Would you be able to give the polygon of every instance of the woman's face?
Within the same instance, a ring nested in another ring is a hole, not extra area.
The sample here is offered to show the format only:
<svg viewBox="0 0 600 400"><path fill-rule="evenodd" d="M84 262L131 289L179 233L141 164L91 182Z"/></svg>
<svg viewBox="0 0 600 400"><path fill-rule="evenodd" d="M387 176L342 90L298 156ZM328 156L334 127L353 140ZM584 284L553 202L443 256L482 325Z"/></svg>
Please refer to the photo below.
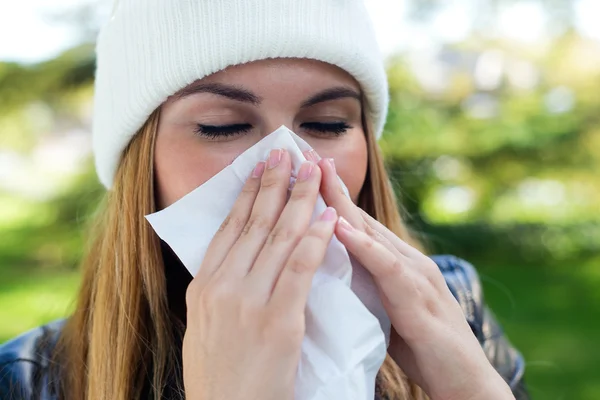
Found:
<svg viewBox="0 0 600 400"><path fill-rule="evenodd" d="M167 207L214 176L250 147L282 125L287 126L311 145L321 157L334 158L338 174L347 186L352 199L356 202L365 178L367 166L367 150L365 134L362 125L361 93L358 83L348 74L337 67L317 61L296 59L274 59L254 62L229 68L197 81L170 98L162 105L154 158L159 208Z"/></svg>

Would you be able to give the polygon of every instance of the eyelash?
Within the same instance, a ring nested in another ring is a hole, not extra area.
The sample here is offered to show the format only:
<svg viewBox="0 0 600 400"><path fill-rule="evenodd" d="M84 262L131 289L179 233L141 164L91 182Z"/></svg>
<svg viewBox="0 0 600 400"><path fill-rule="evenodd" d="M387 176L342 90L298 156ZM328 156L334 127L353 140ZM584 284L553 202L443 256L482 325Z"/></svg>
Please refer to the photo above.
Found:
<svg viewBox="0 0 600 400"><path fill-rule="evenodd" d="M195 129L195 133L201 136L211 139L216 139L230 137L246 133L252 129L251 124L241 124L221 125L219 126L198 124ZM346 133L348 129L353 128L345 122L323 123L311 122L302 124L301 127L322 136L330 136L337 137Z"/></svg>
<svg viewBox="0 0 600 400"><path fill-rule="evenodd" d="M350 125L344 122L321 123L315 122L306 123L300 125L310 131L325 135L328 135L337 137L345 134L348 130L352 128Z"/></svg>
<svg viewBox="0 0 600 400"><path fill-rule="evenodd" d="M236 124L216 126L210 125L206 125L198 124L195 129L195 133L208 138L213 139L228 137L234 136L242 133L246 133L253 128L250 124Z"/></svg>

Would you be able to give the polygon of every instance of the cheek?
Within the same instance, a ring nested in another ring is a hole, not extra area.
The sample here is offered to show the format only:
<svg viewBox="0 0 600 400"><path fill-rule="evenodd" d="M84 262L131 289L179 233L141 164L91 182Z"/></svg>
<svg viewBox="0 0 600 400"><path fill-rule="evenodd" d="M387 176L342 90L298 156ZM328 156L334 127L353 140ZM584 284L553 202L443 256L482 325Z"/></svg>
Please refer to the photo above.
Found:
<svg viewBox="0 0 600 400"><path fill-rule="evenodd" d="M344 159L341 161L336 161L341 159L334 157L338 174L347 187L353 202L358 203L358 197L365 181L367 166L367 162L366 151L363 159L354 158Z"/></svg>
<svg viewBox="0 0 600 400"><path fill-rule="evenodd" d="M221 148L217 151L213 151L207 146L192 138L175 139L176 135L163 135L159 133L156 142L154 160L154 169L157 199L158 207L162 209L172 204L211 178L224 168L241 152L235 149L225 149Z"/></svg>

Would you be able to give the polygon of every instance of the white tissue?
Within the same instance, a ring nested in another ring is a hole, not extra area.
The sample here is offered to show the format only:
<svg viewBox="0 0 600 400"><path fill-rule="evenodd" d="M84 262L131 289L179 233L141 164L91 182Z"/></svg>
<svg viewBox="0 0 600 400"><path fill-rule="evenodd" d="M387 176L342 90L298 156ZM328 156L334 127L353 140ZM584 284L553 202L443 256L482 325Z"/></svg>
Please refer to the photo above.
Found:
<svg viewBox="0 0 600 400"><path fill-rule="evenodd" d="M376 375L384 360L389 339L390 323L370 274L349 255L344 246L334 237L328 248L325 259L314 278L306 309L306 334L302 344L302 352L296 379L295 400L373 400ZM301 152L312 149L309 145L286 127L282 126L239 156L228 166L208 181L175 203L161 211L146 216L158 236L170 246L193 276L197 273L210 242L231 209L245 182L258 162L266 159L270 150L279 148L286 149L291 156L294 177L305 158ZM313 220L325 210L326 206L320 194L313 215Z"/></svg>

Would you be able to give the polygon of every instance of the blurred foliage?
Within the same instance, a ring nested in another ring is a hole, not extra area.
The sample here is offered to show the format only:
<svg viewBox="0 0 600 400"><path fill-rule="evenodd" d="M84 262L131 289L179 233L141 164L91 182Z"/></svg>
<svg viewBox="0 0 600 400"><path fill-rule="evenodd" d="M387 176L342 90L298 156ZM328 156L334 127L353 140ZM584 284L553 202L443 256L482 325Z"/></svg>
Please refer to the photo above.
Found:
<svg viewBox="0 0 600 400"><path fill-rule="evenodd" d="M600 45L569 32L546 52L527 57L522 50L505 43L468 43L458 48L443 49L438 56L428 62L437 63L442 72L442 85L434 91L427 89L412 72L409 62L401 58L392 61L389 71L391 94L390 118L381 144L395 184L414 226L435 238L437 232L451 233L452 244L484 257L497 254L538 263L595 254L600 251L600 127L598 113L600 106ZM477 82L477 75L485 82L486 58L495 62L488 66L493 84ZM520 70L529 81L524 89L514 83ZM586 56L577 62L575 54L585 52ZM472 246L474 240L483 246Z"/></svg>
<svg viewBox="0 0 600 400"><path fill-rule="evenodd" d="M75 269L83 255L85 227L96 209L104 190L98 182L90 162L81 174L74 178L69 189L59 193L50 200L28 200L12 197L7 194L0 195L0 213L6 213L0 221L0 229L3 238L0 242L0 274L5 265L19 265L29 267L43 267L49 269L56 267Z"/></svg>
<svg viewBox="0 0 600 400"><path fill-rule="evenodd" d="M89 98L90 89L93 79L95 64L93 45L85 44L67 51L56 58L36 65L26 66L15 63L0 63L0 124L3 128L0 137L0 148L9 148L22 151L30 150L40 139L41 132L56 128L57 121L66 122L65 116L78 112L83 103L81 96L76 95L82 91ZM69 129L68 125L58 129Z"/></svg>
<svg viewBox="0 0 600 400"><path fill-rule="evenodd" d="M0 63L0 86L2 90L2 97L0 97L0 110L5 114L20 108L30 103L41 101L51 104L61 99L65 92L77 86L92 83L95 66L95 61L92 44L86 44L67 51L54 59L30 66L26 66L15 63Z"/></svg>
<svg viewBox="0 0 600 400"><path fill-rule="evenodd" d="M390 114L381 144L395 187L412 230L436 252L453 253L473 261L480 269L488 300L511 338L528 360L528 381L535 399L600 399L600 383L593 367L600 354L591 338L600 337L599 309L600 252L600 45L567 31L548 46L530 46L475 36L461 44L444 47L429 56L405 54L389 60ZM84 229L103 192L96 178L90 161L49 197L35 198L0 188L0 321L0 342L28 328L68 313L78 274L75 268L84 250ZM55 138L72 129L89 129L89 112L95 63L92 45L86 44L68 51L53 60L29 66L0 62L0 169L3 151L31 155L43 140ZM426 7L439 7L434 0L415 11L426 17Z"/></svg>

